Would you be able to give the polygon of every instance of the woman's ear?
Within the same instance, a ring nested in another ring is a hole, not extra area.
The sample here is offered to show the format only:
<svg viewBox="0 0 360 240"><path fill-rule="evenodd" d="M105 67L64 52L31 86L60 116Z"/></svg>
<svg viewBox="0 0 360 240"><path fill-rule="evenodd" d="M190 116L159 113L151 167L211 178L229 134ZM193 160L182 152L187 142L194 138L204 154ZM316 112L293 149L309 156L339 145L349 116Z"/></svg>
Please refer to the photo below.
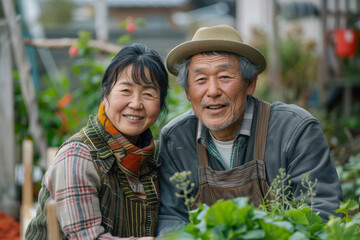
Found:
<svg viewBox="0 0 360 240"><path fill-rule="evenodd" d="M106 111L109 107L109 103L106 97L104 97L103 101L102 99L102 103L104 106L104 110Z"/></svg>

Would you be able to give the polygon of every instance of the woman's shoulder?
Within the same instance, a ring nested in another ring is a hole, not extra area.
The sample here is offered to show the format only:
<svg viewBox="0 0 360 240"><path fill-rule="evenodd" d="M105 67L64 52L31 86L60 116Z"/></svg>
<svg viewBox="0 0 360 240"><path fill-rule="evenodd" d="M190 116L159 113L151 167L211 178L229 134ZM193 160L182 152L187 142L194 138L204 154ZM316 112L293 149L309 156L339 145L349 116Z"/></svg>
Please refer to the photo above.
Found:
<svg viewBox="0 0 360 240"><path fill-rule="evenodd" d="M53 164L63 161L67 159L77 157L75 158L87 160L91 160L91 155L90 148L84 143L76 141L72 141L74 142L68 142L68 143L61 146L56 154Z"/></svg>
<svg viewBox="0 0 360 240"><path fill-rule="evenodd" d="M93 162L90 150L86 144L79 142L72 142L63 146L57 153L49 168L47 170L44 177L44 181L45 185L54 187L55 182L58 185L64 184L70 180L69 176L76 177L76 179L93 179L96 185L100 184L100 179L95 165Z"/></svg>

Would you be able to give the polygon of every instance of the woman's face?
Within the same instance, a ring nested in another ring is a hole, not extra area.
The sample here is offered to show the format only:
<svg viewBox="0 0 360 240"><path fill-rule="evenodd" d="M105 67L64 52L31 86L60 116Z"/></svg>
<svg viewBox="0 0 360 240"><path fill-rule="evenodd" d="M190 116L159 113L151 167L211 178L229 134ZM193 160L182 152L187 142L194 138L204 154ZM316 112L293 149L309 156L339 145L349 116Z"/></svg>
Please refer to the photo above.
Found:
<svg viewBox="0 0 360 240"><path fill-rule="evenodd" d="M160 90L155 84L145 84L139 85L135 83L131 77L132 65L130 66L124 69L119 75L118 79L107 98L103 100L105 107L105 111L108 117L117 130L120 132L132 142L137 141L137 137L152 125L157 119L160 112ZM150 76L148 69L146 69L146 75L149 80Z"/></svg>

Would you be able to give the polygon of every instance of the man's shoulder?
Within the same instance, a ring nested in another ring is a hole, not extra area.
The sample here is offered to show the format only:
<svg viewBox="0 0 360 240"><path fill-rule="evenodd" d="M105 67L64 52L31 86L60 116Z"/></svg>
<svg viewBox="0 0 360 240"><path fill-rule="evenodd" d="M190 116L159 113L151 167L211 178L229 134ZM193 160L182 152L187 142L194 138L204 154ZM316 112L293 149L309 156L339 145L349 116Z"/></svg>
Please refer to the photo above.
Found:
<svg viewBox="0 0 360 240"><path fill-rule="evenodd" d="M198 118L197 117L194 113L192 109L180 115L173 119L162 128L161 133L162 135L166 135L170 134L175 131L177 132L180 131L184 131L184 129L190 130L188 129L195 126L195 130L198 122Z"/></svg>
<svg viewBox="0 0 360 240"><path fill-rule="evenodd" d="M297 120L315 120L317 121L315 117L308 111L305 109L294 104L288 104L281 102L274 102L273 104L272 102L271 112L273 115L273 117L277 117L288 118L288 120L292 120L290 119Z"/></svg>

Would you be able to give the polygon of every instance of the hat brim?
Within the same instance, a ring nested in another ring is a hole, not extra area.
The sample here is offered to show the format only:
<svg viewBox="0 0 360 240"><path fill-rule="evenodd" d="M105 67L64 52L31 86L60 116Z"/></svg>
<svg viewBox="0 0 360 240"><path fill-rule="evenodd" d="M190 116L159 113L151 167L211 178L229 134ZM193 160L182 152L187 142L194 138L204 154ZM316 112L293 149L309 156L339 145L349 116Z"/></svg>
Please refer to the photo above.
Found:
<svg viewBox="0 0 360 240"><path fill-rule="evenodd" d="M266 66L266 61L264 56L257 49L245 44L233 41L221 39L208 39L204 40L196 40L188 41L179 45L170 51L166 59L166 66L169 72L176 76L178 75L178 71L175 67L175 65L186 59L191 56L202 52L217 51L223 51L233 53L244 56L250 60L256 65L260 65L259 74L265 70Z"/></svg>

